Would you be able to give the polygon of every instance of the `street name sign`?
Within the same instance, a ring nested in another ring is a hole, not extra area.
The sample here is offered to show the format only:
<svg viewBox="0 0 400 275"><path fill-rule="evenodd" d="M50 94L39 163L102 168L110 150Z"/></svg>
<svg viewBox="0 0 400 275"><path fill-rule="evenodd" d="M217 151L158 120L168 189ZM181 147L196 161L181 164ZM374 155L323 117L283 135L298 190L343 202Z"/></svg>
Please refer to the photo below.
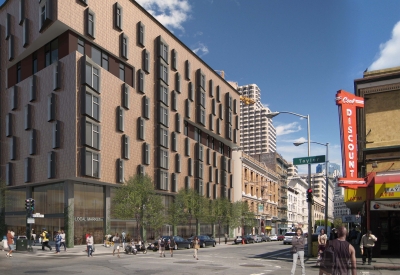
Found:
<svg viewBox="0 0 400 275"><path fill-rule="evenodd" d="M44 218L44 214L36 213L31 215L33 216L31 217L36 218Z"/></svg>
<svg viewBox="0 0 400 275"><path fill-rule="evenodd" d="M293 164L295 165L312 164L317 163L321 163L325 162L325 155L320 155L318 156L303 157L297 158L293 158Z"/></svg>
<svg viewBox="0 0 400 275"><path fill-rule="evenodd" d="M35 219L33 218L27 218L27 224L34 224L35 223Z"/></svg>
<svg viewBox="0 0 400 275"><path fill-rule="evenodd" d="M359 215L343 215L342 218L342 222L345 223L361 223L361 216Z"/></svg>

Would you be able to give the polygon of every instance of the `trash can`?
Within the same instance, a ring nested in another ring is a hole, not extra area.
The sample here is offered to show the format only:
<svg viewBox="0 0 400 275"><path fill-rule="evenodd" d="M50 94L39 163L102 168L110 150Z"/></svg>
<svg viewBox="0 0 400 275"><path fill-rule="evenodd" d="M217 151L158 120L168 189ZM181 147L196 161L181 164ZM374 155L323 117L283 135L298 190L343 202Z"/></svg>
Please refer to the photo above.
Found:
<svg viewBox="0 0 400 275"><path fill-rule="evenodd" d="M19 251L27 251L28 241L27 239L17 239L16 244L16 250Z"/></svg>
<svg viewBox="0 0 400 275"><path fill-rule="evenodd" d="M318 242L312 242L312 253L313 257L317 257L318 255Z"/></svg>

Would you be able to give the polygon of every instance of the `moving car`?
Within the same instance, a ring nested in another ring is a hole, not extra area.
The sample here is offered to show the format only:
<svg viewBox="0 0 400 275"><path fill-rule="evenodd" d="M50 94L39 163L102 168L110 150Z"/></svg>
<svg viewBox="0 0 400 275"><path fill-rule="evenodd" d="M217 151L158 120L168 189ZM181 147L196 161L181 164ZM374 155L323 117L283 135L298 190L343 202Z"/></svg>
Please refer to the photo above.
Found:
<svg viewBox="0 0 400 275"><path fill-rule="evenodd" d="M287 234L286 232L283 242L284 246L286 244L292 244L292 240L295 235L295 232L288 232Z"/></svg>
<svg viewBox="0 0 400 275"><path fill-rule="evenodd" d="M199 235L198 238L200 242L200 246L201 248L205 248L207 246L211 246L215 247L216 246L216 242L213 238L206 235ZM192 237L187 240L191 242L189 243L192 243L194 237Z"/></svg>
<svg viewBox="0 0 400 275"><path fill-rule="evenodd" d="M276 234L271 235L269 236L271 241L278 241L278 235Z"/></svg>
<svg viewBox="0 0 400 275"><path fill-rule="evenodd" d="M191 241L185 239L180 236L173 236L173 238L178 249L186 248L187 249L191 248ZM150 250L156 251L158 250L158 239L151 243L147 249L152 249ZM165 239L166 250L168 241L170 238L170 236L163 236L161 237Z"/></svg>

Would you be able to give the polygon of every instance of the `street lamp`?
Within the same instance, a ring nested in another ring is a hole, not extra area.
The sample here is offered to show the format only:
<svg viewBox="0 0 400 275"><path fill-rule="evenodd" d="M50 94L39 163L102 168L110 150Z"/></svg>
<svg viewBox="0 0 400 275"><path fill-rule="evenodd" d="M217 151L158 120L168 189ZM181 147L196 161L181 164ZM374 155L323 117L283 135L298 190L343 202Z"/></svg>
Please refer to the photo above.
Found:
<svg viewBox="0 0 400 275"><path fill-rule="evenodd" d="M312 238L311 238L313 231L312 233L313 208L311 203L309 203L308 206L308 235L307 239L308 249L308 256L312 258ZM309 115L306 116L292 112L283 111L281 112L273 112L266 114L267 119L268 118L272 118L280 114L281 113L286 113L294 115L303 118L307 119L307 133L308 153L308 157L310 157L310 119ZM308 185L310 189L311 187L311 164L308 164Z"/></svg>
<svg viewBox="0 0 400 275"><path fill-rule="evenodd" d="M324 213L325 217L325 232L327 232L328 216L328 198L329 192L328 194L329 182L329 174L328 176L329 169L328 171L329 165L329 158L328 160L329 152L329 143L326 143L326 144L313 141L311 141L311 143L320 144L318 145L326 146L326 165L325 169L326 175L326 183L325 202L325 209ZM295 142L294 145L297 146L304 144L306 142Z"/></svg>

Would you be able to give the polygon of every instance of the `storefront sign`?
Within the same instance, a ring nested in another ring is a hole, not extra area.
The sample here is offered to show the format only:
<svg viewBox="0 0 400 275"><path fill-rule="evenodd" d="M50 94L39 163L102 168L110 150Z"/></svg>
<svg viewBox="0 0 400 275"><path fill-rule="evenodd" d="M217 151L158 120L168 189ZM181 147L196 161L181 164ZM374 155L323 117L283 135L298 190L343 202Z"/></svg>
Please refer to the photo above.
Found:
<svg viewBox="0 0 400 275"><path fill-rule="evenodd" d="M344 190L344 202L362 202L366 201L366 190L365 188L355 189L348 189L348 188Z"/></svg>
<svg viewBox="0 0 400 275"><path fill-rule="evenodd" d="M81 222L96 221L103 221L103 218L101 217L75 217L75 221L77 222Z"/></svg>
<svg viewBox="0 0 400 275"><path fill-rule="evenodd" d="M342 222L345 223L361 223L361 216L359 215L343 215L342 218Z"/></svg>
<svg viewBox="0 0 400 275"><path fill-rule="evenodd" d="M391 201L371 201L370 204L370 210L381 211L381 210L386 211L400 211L400 201L398 200L395 200Z"/></svg>
<svg viewBox="0 0 400 275"><path fill-rule="evenodd" d="M341 134L342 152L342 156L343 178L339 178L339 184L365 184L365 179L357 177L357 145L356 108L364 108L364 100L362 97L358 97L350 93L343 90L339 90L336 95L336 103L339 108L339 118Z"/></svg>
<svg viewBox="0 0 400 275"><path fill-rule="evenodd" d="M272 227L270 226L265 226L265 229L268 230L272 230Z"/></svg>
<svg viewBox="0 0 400 275"><path fill-rule="evenodd" d="M379 184L375 183L375 199L399 199L400 197L400 182L398 183L387 183Z"/></svg>

